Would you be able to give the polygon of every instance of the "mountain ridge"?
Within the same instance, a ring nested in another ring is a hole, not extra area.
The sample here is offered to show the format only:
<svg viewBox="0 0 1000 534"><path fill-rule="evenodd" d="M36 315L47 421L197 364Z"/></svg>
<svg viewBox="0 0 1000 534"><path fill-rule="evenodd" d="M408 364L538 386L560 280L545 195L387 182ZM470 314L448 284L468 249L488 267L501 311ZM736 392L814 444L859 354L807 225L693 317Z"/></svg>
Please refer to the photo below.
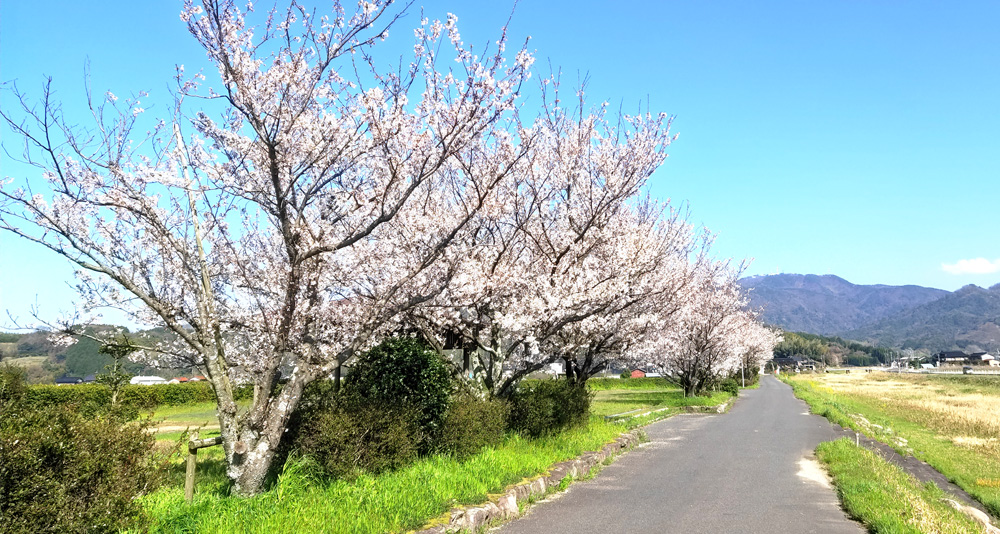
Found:
<svg viewBox="0 0 1000 534"><path fill-rule="evenodd" d="M953 292L914 285L894 286L882 284L856 285L836 275L782 274L745 277L739 281L749 292L751 306L762 309L763 320L790 331L836 336L888 347L923 349L933 352L953 349L1000 350L1000 282L986 289L970 284Z"/></svg>
<svg viewBox="0 0 1000 534"><path fill-rule="evenodd" d="M833 335L857 329L906 309L930 302L949 293L944 290L913 285L900 286L878 285L855 285L836 275L792 274L750 276L739 281L744 287L750 289L750 302L752 307L763 308L763 320L789 330Z"/></svg>

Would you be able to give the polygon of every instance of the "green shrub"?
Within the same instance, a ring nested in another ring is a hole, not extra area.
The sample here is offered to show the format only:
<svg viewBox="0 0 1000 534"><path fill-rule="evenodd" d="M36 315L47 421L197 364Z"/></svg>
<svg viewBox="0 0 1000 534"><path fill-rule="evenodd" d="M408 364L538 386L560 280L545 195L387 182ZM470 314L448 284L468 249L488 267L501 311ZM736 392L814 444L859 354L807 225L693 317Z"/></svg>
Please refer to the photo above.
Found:
<svg viewBox="0 0 1000 534"><path fill-rule="evenodd" d="M28 387L24 381L24 371L18 367L8 364L4 364L0 369L0 410L5 410L9 407L23 402L28 392ZM0 411L1 414L6 412Z"/></svg>
<svg viewBox="0 0 1000 534"><path fill-rule="evenodd" d="M507 403L501 400L491 400L481 399L469 393L463 393L454 397L445 416L437 441L438 451L449 453L458 458L465 458L474 454L486 446L499 443L504 438L509 410Z"/></svg>
<svg viewBox="0 0 1000 534"><path fill-rule="evenodd" d="M510 415L508 421L509 428L530 437L537 437L584 424L588 421L590 404L592 395L585 387L560 379L523 382L510 398Z"/></svg>
<svg viewBox="0 0 1000 534"><path fill-rule="evenodd" d="M335 395L332 402L324 400L305 408L309 415L299 414L290 433L294 433L292 448L301 455L310 457L326 476L337 478L351 478L364 472L376 473L405 466L416 460L421 436L416 413L411 407L388 405L346 395Z"/></svg>
<svg viewBox="0 0 1000 534"><path fill-rule="evenodd" d="M418 414L417 421L423 435L421 446L424 451L429 450L439 431L448 408L449 401L456 388L456 381L449 364L422 340L409 337L396 337L387 339L358 358L344 381L344 391L350 396L388 406L403 406L411 409Z"/></svg>
<svg viewBox="0 0 1000 534"><path fill-rule="evenodd" d="M724 391L734 396L738 396L739 390L739 383L733 378L726 378L719 383L718 388L719 390Z"/></svg>
<svg viewBox="0 0 1000 534"><path fill-rule="evenodd" d="M159 480L158 460L153 452L154 439L146 423L124 423L121 419L105 415L93 417L85 415L72 403L38 408L28 405L29 389L22 386L23 374L4 368L0 373L0 512L0 532L113 532L128 528L141 528L146 520L135 498L154 489Z"/></svg>

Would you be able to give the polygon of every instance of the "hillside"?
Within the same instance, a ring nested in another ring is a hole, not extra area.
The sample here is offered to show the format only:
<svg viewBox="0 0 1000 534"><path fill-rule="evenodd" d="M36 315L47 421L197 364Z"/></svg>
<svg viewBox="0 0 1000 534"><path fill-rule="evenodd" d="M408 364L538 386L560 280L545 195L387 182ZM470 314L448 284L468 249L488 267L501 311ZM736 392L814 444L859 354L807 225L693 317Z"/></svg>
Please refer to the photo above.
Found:
<svg viewBox="0 0 1000 534"><path fill-rule="evenodd" d="M104 371L106 365L112 363L113 359L107 355L99 352L99 343L87 337L81 337L72 345L64 346L54 343L49 333L44 330L21 334L0 333L0 362L16 365L24 369L28 383L52 383L58 377L65 375L83 377ZM144 374L155 373L164 376L173 376L171 370L154 369L141 363L126 361L125 370L132 374ZM167 334L161 329L151 329L132 334L133 338L147 341L163 339ZM90 335L96 335L118 329L113 325L94 325L85 328L85 332Z"/></svg>
<svg viewBox="0 0 1000 534"><path fill-rule="evenodd" d="M950 294L946 291L918 286L856 285L834 275L781 274L743 278L741 284L750 289L751 306L763 309L764 320L787 330L829 335L853 331L872 324L907 309L926 304Z"/></svg>
<svg viewBox="0 0 1000 534"><path fill-rule="evenodd" d="M966 286L939 299L900 312L867 325L843 332L844 337L867 341L874 341L891 346L905 348L926 348L932 351L951 349L994 350L1000 348L1000 283L987 289L972 285Z"/></svg>

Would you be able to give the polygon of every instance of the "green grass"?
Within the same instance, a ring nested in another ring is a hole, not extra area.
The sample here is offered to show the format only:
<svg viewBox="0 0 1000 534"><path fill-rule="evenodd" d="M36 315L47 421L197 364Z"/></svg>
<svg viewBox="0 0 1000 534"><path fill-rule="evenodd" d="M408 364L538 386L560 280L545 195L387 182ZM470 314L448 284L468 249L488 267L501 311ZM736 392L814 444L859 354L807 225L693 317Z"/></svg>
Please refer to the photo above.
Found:
<svg viewBox="0 0 1000 534"><path fill-rule="evenodd" d="M160 490L144 498L143 503L153 522L151 532L391 532L418 528L457 505L481 503L488 500L488 494L500 492L507 486L543 472L554 463L600 448L621 434L623 426L604 422L595 418L590 425L554 436L529 441L513 434L498 446L487 448L463 462L441 455L424 459L406 468L376 476L363 475L355 480L325 482L311 475L307 462L290 462L274 488L253 498L224 497L224 475L219 473L200 478L195 502L189 506L183 502L183 490L179 487ZM220 461L199 462L199 469L206 464L222 465Z"/></svg>
<svg viewBox="0 0 1000 534"><path fill-rule="evenodd" d="M178 439L183 433L183 428L188 428L192 431L198 430L201 436L217 435L219 426L216 411L217 407L215 402L204 402L173 406L158 406L152 416L155 428L168 429L157 433L157 441L170 441ZM242 407L248 406L250 401L239 401L236 403Z"/></svg>
<svg viewBox="0 0 1000 534"><path fill-rule="evenodd" d="M217 406L215 402L204 402L177 406L162 406L157 408L154 415L157 419L161 418L171 422L201 421L217 422L216 410Z"/></svg>
<svg viewBox="0 0 1000 534"><path fill-rule="evenodd" d="M596 392L595 397L591 405L591 414L602 416L618 414L637 409L652 410L663 408L675 408L679 409L686 406L713 406L721 404L732 397L726 392L715 392L708 396L685 397L680 389L658 390L606 390ZM672 413L679 411L675 409Z"/></svg>
<svg viewBox="0 0 1000 534"><path fill-rule="evenodd" d="M662 378L632 378L624 379L602 378L593 378L587 381L588 388L595 393L591 406L591 414L599 416L613 415L638 410L640 414L645 411L656 410L663 408L681 408L687 406L716 406L731 398L727 393L719 391L706 396L684 397L683 392L680 388ZM675 414L679 410L667 411Z"/></svg>
<svg viewBox="0 0 1000 534"><path fill-rule="evenodd" d="M816 450L818 458L829 469L844 507L852 517L864 523L871 533L882 534L926 533L959 534L982 531L981 527L971 519L943 502L944 492L931 483L922 485L895 466L885 461L872 452L857 446L844 438L836 441L823 443Z"/></svg>
<svg viewBox="0 0 1000 534"><path fill-rule="evenodd" d="M670 383L665 378L645 378L591 378L586 382L589 389L595 391L629 389L640 389L645 390L654 389L658 390L663 389L679 389L678 387Z"/></svg>
<svg viewBox="0 0 1000 534"><path fill-rule="evenodd" d="M855 430L893 447L902 454L910 454L926 462L984 505L994 517L1000 516L1000 459L993 454L955 445L951 432L931 426L945 424L912 408L901 407L889 401L875 398L836 393L804 378L784 380L793 387L796 395L810 405L812 412L824 416L836 424ZM966 387L991 387L983 384L966 384L941 379L940 384L951 385L957 383Z"/></svg>

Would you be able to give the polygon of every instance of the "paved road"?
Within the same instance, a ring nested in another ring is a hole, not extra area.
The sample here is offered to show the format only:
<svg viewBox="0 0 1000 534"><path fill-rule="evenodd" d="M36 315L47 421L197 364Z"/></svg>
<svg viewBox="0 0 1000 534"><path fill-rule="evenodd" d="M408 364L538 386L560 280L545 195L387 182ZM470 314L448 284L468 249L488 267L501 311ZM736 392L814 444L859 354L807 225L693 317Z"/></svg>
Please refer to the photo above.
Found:
<svg viewBox="0 0 1000 534"><path fill-rule="evenodd" d="M728 415L681 415L647 427L650 442L607 467L591 481L576 483L564 494L534 507L527 515L496 530L501 533L685 533L863 533L862 527L845 516L834 492L821 477L809 477L808 463L817 444L843 435L820 416L809 415L807 406L793 396L790 387L767 375L758 390L744 391Z"/></svg>

